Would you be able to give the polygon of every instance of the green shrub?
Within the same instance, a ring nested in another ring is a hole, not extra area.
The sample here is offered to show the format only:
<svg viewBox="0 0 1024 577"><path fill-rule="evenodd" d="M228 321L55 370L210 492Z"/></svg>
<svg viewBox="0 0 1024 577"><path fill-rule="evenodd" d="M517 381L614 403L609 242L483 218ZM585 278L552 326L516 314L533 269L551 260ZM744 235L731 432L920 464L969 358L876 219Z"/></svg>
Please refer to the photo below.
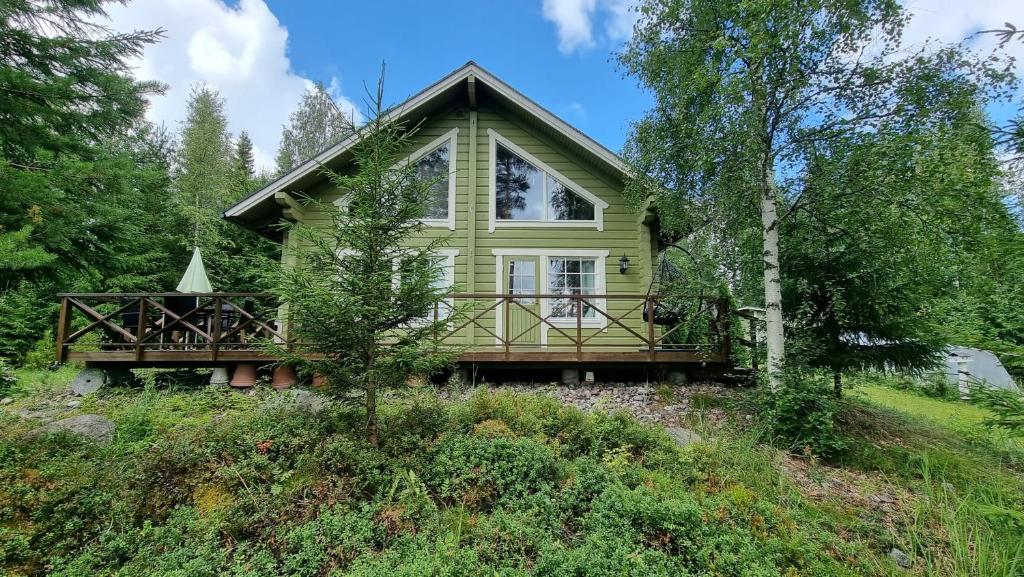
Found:
<svg viewBox="0 0 1024 577"><path fill-rule="evenodd" d="M462 503L474 510L487 508L497 501L521 499L533 493L551 491L557 480L556 456L548 446L527 438L493 438L452 434L442 439L426 456L421 469L424 481L445 502L452 504Z"/></svg>
<svg viewBox="0 0 1024 577"><path fill-rule="evenodd" d="M841 409L841 402L835 398L830 379L822 373L787 368L778 391L772 392L763 386L760 395L760 403L763 415L769 423L774 434L784 447L797 454L811 454L834 459L847 449L847 441L836 421Z"/></svg>
<svg viewBox="0 0 1024 577"><path fill-rule="evenodd" d="M29 368L38 369L46 369L55 363L55 341L51 330L47 330L43 335L26 354L24 360L24 365Z"/></svg>
<svg viewBox="0 0 1024 577"><path fill-rule="evenodd" d="M17 379L13 369L3 357L0 357L0 397L6 396L8 394L13 390L17 383Z"/></svg>

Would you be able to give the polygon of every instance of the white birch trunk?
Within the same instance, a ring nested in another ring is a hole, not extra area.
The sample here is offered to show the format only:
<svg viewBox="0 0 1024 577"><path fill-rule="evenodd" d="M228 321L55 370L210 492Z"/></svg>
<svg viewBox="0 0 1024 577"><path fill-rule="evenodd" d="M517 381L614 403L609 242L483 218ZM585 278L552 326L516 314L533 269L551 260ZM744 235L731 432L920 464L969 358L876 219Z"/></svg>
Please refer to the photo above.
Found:
<svg viewBox="0 0 1024 577"><path fill-rule="evenodd" d="M785 348L782 305L781 282L779 268L779 234L777 204L774 188L770 180L762 187L761 210L763 245L764 287L765 295L767 369L770 389L774 392L778 390ZM766 175L766 179L770 179L772 175Z"/></svg>

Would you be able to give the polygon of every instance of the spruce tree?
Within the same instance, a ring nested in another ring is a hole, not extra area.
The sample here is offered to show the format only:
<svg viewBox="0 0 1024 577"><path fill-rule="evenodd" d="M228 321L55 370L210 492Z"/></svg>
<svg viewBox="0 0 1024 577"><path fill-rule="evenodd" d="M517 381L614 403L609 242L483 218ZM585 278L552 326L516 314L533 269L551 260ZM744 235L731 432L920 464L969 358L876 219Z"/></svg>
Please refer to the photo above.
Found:
<svg viewBox="0 0 1024 577"><path fill-rule="evenodd" d="M443 237L423 238L422 219L427 212L435 181L421 177L413 164L400 162L410 149L415 130L382 117L382 83L378 85L372 119L358 130L359 142L352 148L354 173L324 172L342 196L339 203L309 199L306 212L330 223L324 226L294 225L289 229L291 258L281 267L275 290L286 305L289 335L300 344L295 349L278 351L285 362L297 364L307 373L319 373L328 378L328 392L344 397L353 390L362 393L366 411L366 432L369 442L377 446L379 438L375 403L380 390L404 385L412 374L430 374L450 364L458 352L442 346L433 336L445 334L457 315L443 300L452 287L444 287L436 251L449 240ZM431 318L437 306L441 318Z"/></svg>
<svg viewBox="0 0 1024 577"><path fill-rule="evenodd" d="M0 355L19 358L53 322L56 309L54 293L62 291L98 291L117 281L122 286L140 286L152 278L147 269L135 269L139 274L131 279L120 274L131 268L131 256L147 242L137 204L156 191L146 187L156 182L140 175L130 142L144 127L145 96L162 91L159 83L135 81L129 64L162 35L160 31L115 33L102 27L105 1L54 0L46 2L0 2Z"/></svg>

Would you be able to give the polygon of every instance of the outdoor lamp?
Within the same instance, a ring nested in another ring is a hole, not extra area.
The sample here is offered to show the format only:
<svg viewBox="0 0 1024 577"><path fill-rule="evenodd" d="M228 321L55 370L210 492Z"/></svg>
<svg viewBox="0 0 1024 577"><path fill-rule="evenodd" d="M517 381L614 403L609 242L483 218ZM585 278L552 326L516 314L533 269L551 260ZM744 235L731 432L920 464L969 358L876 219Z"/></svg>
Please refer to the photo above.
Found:
<svg viewBox="0 0 1024 577"><path fill-rule="evenodd" d="M629 268L630 260L624 255L619 259L620 269L620 273L625 274Z"/></svg>

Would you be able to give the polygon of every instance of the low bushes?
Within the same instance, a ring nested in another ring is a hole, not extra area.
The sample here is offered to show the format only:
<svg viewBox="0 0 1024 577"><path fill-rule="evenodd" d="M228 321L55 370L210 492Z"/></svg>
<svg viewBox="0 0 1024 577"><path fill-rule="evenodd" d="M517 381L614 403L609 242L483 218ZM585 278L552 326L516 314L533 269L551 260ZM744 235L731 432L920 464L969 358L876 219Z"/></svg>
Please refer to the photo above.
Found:
<svg viewBox="0 0 1024 577"><path fill-rule="evenodd" d="M315 417L295 410L269 392L237 408L198 393L148 393L134 396L147 410L135 410L127 395L107 402L120 431L111 445L97 445L62 434L31 440L20 421L0 431L0 569L8 575L41 575L312 576L489 575L854 575L868 572L814 516L777 507L775 496L715 469L714 446L678 448L664 433L621 415L585 414L545 399L507 394L480 394L463 403L444 404L424 393L382 406L382 447L374 448L362 441L359 411L340 407ZM168 416L185 398L196 400L217 418L186 410L178 416L190 426L178 428Z"/></svg>

